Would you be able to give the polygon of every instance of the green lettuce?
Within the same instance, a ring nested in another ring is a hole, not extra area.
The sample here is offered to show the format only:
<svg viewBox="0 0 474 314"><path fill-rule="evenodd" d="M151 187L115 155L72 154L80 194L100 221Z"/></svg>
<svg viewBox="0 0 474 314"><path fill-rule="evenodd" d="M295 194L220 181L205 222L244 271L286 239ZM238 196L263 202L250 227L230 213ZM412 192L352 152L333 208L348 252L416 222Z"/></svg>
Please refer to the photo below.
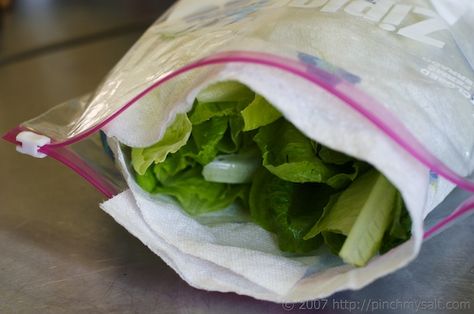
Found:
<svg viewBox="0 0 474 314"><path fill-rule="evenodd" d="M153 173L153 171L151 167L146 170L144 174L138 174L137 172L136 178L137 184L142 187L145 191L150 192L154 192L156 186L158 182L157 179Z"/></svg>
<svg viewBox="0 0 474 314"><path fill-rule="evenodd" d="M352 159L346 159L344 163L339 162L345 155L332 151L323 147L320 152L324 149L329 154L335 156L334 161L330 162L324 160L317 155L318 146L315 142L310 140L290 123L284 119L280 119L275 122L260 128L254 139L261 151L263 156L263 166L267 168L270 172L284 180L297 183L303 183L312 182L325 183L330 186L337 189L345 187L353 181L361 172L366 170L367 168L365 163Z"/></svg>
<svg viewBox="0 0 474 314"><path fill-rule="evenodd" d="M150 166L154 163L160 163L164 161L169 153L173 153L177 151L188 142L187 141L191 132L192 126L186 114L178 114L174 121L167 129L161 140L157 143L147 148L132 148L132 166L137 173L143 175Z"/></svg>
<svg viewBox="0 0 474 314"><path fill-rule="evenodd" d="M335 174L331 167L324 163L315 153L314 143L305 136L290 123L283 119L279 119L278 121L260 128L254 139L261 151L263 156L263 166L272 173L282 179L287 181L299 183L310 182L326 182L329 178Z"/></svg>
<svg viewBox="0 0 474 314"><path fill-rule="evenodd" d="M410 238L411 220L400 195L389 181L369 164L333 150L310 139L289 122L264 98L240 83L234 82L221 82L210 86L199 93L190 112L184 115L179 115L159 142L147 148L131 148L131 160L137 184L150 193L167 195L175 199L188 214L195 215L221 210L233 204L249 211L252 221L274 234L281 251L299 254L308 254L324 244L347 263L358 266L364 265L376 254L385 252ZM224 172L230 169L229 176Z"/></svg>
<svg viewBox="0 0 474 314"><path fill-rule="evenodd" d="M210 182L206 181L202 176L200 167L193 167L180 172L175 176L168 178L165 184L158 184L153 192L173 196L182 206L185 211L191 215L197 215L209 212L220 210L227 207L240 198L244 198L247 192L248 186L244 185L235 185Z"/></svg>
<svg viewBox="0 0 474 314"><path fill-rule="evenodd" d="M281 250L297 253L302 253L311 251L319 247L322 242L322 238L313 237L311 240L302 239L305 235L322 214L323 208L329 197L331 190L328 186L317 184L299 184L283 180L272 174L262 167L256 175L250 190L249 201L250 214L253 220L268 231L274 232L277 236L279 246Z"/></svg>
<svg viewBox="0 0 474 314"><path fill-rule="evenodd" d="M195 157L196 161L203 165L204 165L212 161L216 156L218 152L218 145L223 138L227 130L228 126L228 119L224 117L217 117L209 120L198 125L193 126L192 139L195 145L196 149L196 153Z"/></svg>
<svg viewBox="0 0 474 314"><path fill-rule="evenodd" d="M158 182L161 182L162 184L166 184L166 182L174 177L179 173L189 167L193 167L195 163L192 157L194 154L190 144L188 144L177 152L168 156L165 161L156 164L148 169L153 169L153 173Z"/></svg>
<svg viewBox="0 0 474 314"><path fill-rule="evenodd" d="M381 253L384 253L406 241L410 238L411 234L411 221L410 216L408 212L405 208L402 198L399 192L397 192L394 208L391 219L391 224L384 236L380 250Z"/></svg>
<svg viewBox="0 0 474 314"><path fill-rule="evenodd" d="M339 255L345 262L359 266L363 265L374 255L378 252L381 246L383 237L389 225L392 213L396 204L396 188L381 174L373 169L360 177L339 195L331 205L326 207L321 218L303 238L307 239L322 234L333 251L338 251Z"/></svg>
<svg viewBox="0 0 474 314"><path fill-rule="evenodd" d="M255 99L243 110L241 112L244 123L243 131L247 131L254 130L271 123L281 117L281 114L270 104L266 100L266 99L258 95L256 95Z"/></svg>

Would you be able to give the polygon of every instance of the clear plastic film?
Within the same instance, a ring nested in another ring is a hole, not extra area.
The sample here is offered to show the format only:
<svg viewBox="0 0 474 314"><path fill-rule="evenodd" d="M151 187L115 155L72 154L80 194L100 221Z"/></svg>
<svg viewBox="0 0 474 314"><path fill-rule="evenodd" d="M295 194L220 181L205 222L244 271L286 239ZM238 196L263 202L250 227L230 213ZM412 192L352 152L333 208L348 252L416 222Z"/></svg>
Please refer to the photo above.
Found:
<svg viewBox="0 0 474 314"><path fill-rule="evenodd" d="M466 190L474 191L474 184L465 178L474 170L474 74L462 35L469 17L469 10L459 10L449 22L440 17L437 10L440 6L427 1L359 1L355 0L214 1L198 10L179 15L171 13L166 20L160 20L151 27L115 67L94 94L59 106L9 132L4 138L14 143L17 134L26 129L51 138L53 143L41 147L41 151L65 163L82 175L108 196L115 194L124 186L110 166L111 162L98 162L99 148L95 139L100 129L108 126L131 106L145 106L143 99L154 93L159 93L157 109L171 116L173 104L183 100L201 81L229 64L250 64L264 68L271 68L312 83L317 88L336 97L367 119L429 169ZM120 138L123 143L134 144L135 138ZM187 5L186 0L177 5Z"/></svg>

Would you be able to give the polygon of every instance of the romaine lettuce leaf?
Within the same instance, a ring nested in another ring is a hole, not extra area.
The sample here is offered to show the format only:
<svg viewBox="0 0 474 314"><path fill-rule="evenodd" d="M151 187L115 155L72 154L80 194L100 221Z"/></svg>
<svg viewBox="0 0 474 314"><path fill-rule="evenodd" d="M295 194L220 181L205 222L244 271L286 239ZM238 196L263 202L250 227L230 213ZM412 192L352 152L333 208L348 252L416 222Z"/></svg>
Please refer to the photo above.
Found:
<svg viewBox="0 0 474 314"><path fill-rule="evenodd" d="M371 189L369 196L363 205L358 216L351 229L338 255L347 263L358 266L363 266L378 252L381 246L383 237L390 224L390 219L395 203L396 189L381 173L377 173L377 178L375 183Z"/></svg>
<svg viewBox="0 0 474 314"><path fill-rule="evenodd" d="M165 185L169 178L172 178L180 172L188 167L192 167L195 163L192 157L194 153L190 147L190 142L181 148L178 152L168 155L165 161L156 164L152 167L154 175L158 181Z"/></svg>
<svg viewBox="0 0 474 314"><path fill-rule="evenodd" d="M325 182L336 173L316 156L313 142L304 135L290 123L283 119L279 119L278 121L260 128L254 139L263 154L263 165L273 174L284 180L297 183L312 182Z"/></svg>
<svg viewBox="0 0 474 314"><path fill-rule="evenodd" d="M185 211L191 215L197 215L223 209L229 206L239 198L245 198L246 192L248 185L242 184L228 184L209 182L204 179L201 174L202 169L199 165L183 171L176 175L167 179L165 184L158 184L154 190L155 193L159 193L175 197Z"/></svg>
<svg viewBox="0 0 474 314"><path fill-rule="evenodd" d="M331 206L326 207L321 218L303 238L309 239L322 233L325 239L333 250L338 250L337 246L342 244L338 254L345 262L359 266L365 265L370 258L380 249L382 239L389 225L395 203L396 189L383 175L375 170L371 170L359 178L340 194ZM344 241L342 235L347 237Z"/></svg>
<svg viewBox="0 0 474 314"><path fill-rule="evenodd" d="M311 251L317 248L322 242L320 237L315 237L309 240L304 240L303 237L321 215L323 208L329 200L329 198L333 190L327 186L320 184L300 184L287 181L281 179L262 167L255 176L250 190L249 201L249 206L252 219L261 226L267 230L273 232L277 235L278 243L281 250L296 253L302 253Z"/></svg>
<svg viewBox="0 0 474 314"><path fill-rule="evenodd" d="M246 104L243 103L233 102L203 103L197 102L194 106L193 110L190 112L189 117L190 120L193 125L197 125L209 120L215 117L237 116L242 108L244 108ZM238 105L241 104L241 106Z"/></svg>
<svg viewBox="0 0 474 314"><path fill-rule="evenodd" d="M235 153L241 148L242 142L242 137L243 121L240 116L230 116L229 119L229 126L226 132L221 140L218 144L218 148L219 152L230 154Z"/></svg>
<svg viewBox="0 0 474 314"><path fill-rule="evenodd" d="M275 109L272 105L268 103L266 99L258 95L256 95L254 100L243 110L241 112L243 118L244 124L243 131L248 131L253 130L271 123L275 121L281 117L281 113Z"/></svg>
<svg viewBox="0 0 474 314"><path fill-rule="evenodd" d="M157 181L156 177L155 177L151 168L148 168L145 173L141 175L139 174L136 175L136 180L138 185L144 190L151 193L153 192L158 182Z"/></svg>
<svg viewBox="0 0 474 314"><path fill-rule="evenodd" d="M161 140L152 146L145 148L132 148L131 157L132 165L137 174L144 175L147 169L154 163L159 163L164 161L169 153L173 153L179 150L183 146L185 145L191 133L192 126L186 114L178 114L172 124L167 129Z"/></svg>
<svg viewBox="0 0 474 314"><path fill-rule="evenodd" d="M216 156L218 152L218 144L223 138L225 134L228 127L228 118L224 117L216 117L209 120L198 125L194 125L192 129L192 139L196 147L196 151L195 160L202 165L205 165L213 160Z"/></svg>
<svg viewBox="0 0 474 314"><path fill-rule="evenodd" d="M197 125L216 117L229 117L232 136L231 137L234 143L237 143L237 137L244 127L244 122L240 113L247 106L255 101L255 93L242 84L232 81L227 81L214 84L203 90L198 94L192 110L188 115L190 120L193 125Z"/></svg>

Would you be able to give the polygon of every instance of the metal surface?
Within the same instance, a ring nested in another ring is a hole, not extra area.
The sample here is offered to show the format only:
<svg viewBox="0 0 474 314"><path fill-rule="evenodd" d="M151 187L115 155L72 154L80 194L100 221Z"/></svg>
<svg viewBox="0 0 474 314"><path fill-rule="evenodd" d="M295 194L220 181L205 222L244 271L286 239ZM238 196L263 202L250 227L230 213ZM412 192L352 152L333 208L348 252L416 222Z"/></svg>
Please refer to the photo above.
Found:
<svg viewBox="0 0 474 314"><path fill-rule="evenodd" d="M16 153L13 146L0 141L1 165L0 202L0 313L114 312L127 313L252 313L307 312L318 307L330 312L368 312L380 308L406 313L415 312L418 305L420 313L445 312L445 306L471 308L461 312L472 313L474 309L474 216L469 217L444 233L425 243L419 256L410 266L375 282L362 290L342 292L325 301L283 306L232 294L213 293L194 289L184 282L156 256L98 208L98 204L105 199L78 176L51 159L36 159ZM130 11L132 1L106 2L17 1L16 6L5 19L0 40L0 62L7 60L0 67L0 133L4 132L18 123L39 114L53 105L91 90L134 41L143 29L129 30L121 29L124 24L137 25L163 11L169 2L138 1L144 6ZM438 213L448 210L466 194L456 191ZM43 9L23 14L27 2L43 3ZM84 38L71 44L71 38ZM33 28L39 33L30 33Z"/></svg>

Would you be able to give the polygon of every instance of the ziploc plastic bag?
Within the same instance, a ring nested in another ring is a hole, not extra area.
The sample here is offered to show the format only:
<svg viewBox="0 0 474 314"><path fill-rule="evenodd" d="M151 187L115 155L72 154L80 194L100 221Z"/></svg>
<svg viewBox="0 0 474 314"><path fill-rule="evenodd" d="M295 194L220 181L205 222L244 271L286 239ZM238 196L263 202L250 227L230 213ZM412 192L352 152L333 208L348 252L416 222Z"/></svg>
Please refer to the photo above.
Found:
<svg viewBox="0 0 474 314"><path fill-rule="evenodd" d="M115 67L94 94L61 105L7 133L3 138L18 145L18 150L39 157L48 155L64 163L83 176L111 199L100 206L160 256L190 284L203 289L234 292L277 302L294 302L323 297L343 289L360 287L407 264L418 253L423 240L458 218L473 211L474 199L469 199L452 214L423 234L423 219L456 185L474 193L474 183L464 178L474 170L474 72L470 64L472 53L465 37L474 19L470 1L461 1L454 8L441 1L293 0L289 1L202 1L182 1L150 28ZM369 162L385 175L401 192L412 219L412 239L371 261L368 265L358 268L343 264L324 250L315 256L291 257L279 252L269 232L226 211L220 215L194 218L188 216L174 203L146 194L135 183L120 144L135 147L146 147L158 141L177 114L189 111L198 92L212 83L230 80L239 81L267 99L292 123L306 135L330 148ZM113 166L113 157L127 184ZM108 143L113 152L103 150L104 142Z"/></svg>

